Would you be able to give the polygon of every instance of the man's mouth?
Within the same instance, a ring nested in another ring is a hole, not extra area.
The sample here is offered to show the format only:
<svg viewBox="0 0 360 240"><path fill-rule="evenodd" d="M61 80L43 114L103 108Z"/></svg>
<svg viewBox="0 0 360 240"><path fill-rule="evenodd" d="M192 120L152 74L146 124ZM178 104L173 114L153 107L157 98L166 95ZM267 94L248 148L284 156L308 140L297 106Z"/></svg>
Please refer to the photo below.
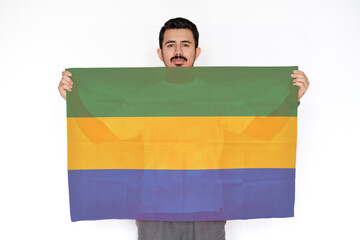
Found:
<svg viewBox="0 0 360 240"><path fill-rule="evenodd" d="M175 65L182 65L185 61L182 59L174 59L173 62Z"/></svg>
<svg viewBox="0 0 360 240"><path fill-rule="evenodd" d="M173 64L178 65L176 66L180 66L184 64L186 60L184 57L180 56L178 57L174 57L172 60Z"/></svg>

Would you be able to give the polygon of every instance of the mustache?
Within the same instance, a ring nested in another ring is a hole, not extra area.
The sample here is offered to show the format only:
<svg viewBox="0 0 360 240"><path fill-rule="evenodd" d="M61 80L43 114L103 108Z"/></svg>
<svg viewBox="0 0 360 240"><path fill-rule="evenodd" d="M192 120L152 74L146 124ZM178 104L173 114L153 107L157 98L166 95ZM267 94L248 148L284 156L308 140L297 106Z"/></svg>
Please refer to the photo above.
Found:
<svg viewBox="0 0 360 240"><path fill-rule="evenodd" d="M171 61L175 59L182 59L186 61L187 61L187 58L183 56L175 56L171 58L170 61Z"/></svg>

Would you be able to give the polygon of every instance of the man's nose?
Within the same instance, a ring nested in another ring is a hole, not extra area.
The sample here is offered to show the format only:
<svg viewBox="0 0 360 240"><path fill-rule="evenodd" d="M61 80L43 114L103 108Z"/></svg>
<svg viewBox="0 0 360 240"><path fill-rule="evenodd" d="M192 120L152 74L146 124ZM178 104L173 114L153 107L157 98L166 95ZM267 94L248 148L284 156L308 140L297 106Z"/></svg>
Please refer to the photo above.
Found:
<svg viewBox="0 0 360 240"><path fill-rule="evenodd" d="M177 45L175 51L176 55L181 55L182 53L181 45Z"/></svg>

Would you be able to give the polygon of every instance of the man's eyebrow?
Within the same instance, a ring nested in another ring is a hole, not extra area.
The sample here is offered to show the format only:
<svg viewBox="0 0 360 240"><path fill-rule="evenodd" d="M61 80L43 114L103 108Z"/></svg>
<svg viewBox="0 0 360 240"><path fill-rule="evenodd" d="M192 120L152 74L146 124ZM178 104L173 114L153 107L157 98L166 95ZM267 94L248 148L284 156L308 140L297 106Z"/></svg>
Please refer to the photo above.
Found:
<svg viewBox="0 0 360 240"><path fill-rule="evenodd" d="M175 43L175 41L174 40L170 40L166 42L165 41L165 45L169 43ZM192 42L187 40L180 41L183 43L187 43L192 44Z"/></svg>
<svg viewBox="0 0 360 240"><path fill-rule="evenodd" d="M175 41L174 40L170 40L165 43L166 44L171 43L175 43Z"/></svg>
<svg viewBox="0 0 360 240"><path fill-rule="evenodd" d="M185 41L182 41L182 43L187 43L191 44L193 43L187 40L183 40Z"/></svg>

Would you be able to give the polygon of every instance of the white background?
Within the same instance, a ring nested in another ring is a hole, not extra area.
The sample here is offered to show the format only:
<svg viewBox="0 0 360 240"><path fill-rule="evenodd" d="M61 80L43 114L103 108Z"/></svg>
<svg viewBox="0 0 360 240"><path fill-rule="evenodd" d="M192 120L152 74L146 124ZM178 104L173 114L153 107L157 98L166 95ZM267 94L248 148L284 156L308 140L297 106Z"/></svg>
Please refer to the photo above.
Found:
<svg viewBox="0 0 360 240"><path fill-rule="evenodd" d="M112 1L108 0L90 1L0 0L0 92L1 134L0 215L2 220L0 239L124 239L137 240L137 230L134 220L114 220L70 222L67 179L66 106L57 89L63 69L70 67L142 67L163 66L156 53L159 30L168 19L181 16L187 18L196 24L200 33L199 43L203 51L194 66L285 66L298 65L307 75L311 83L309 90L302 99L298 115L298 153L297 157L295 218L244 220L228 221L226 225L226 240L249 239L328 239L359 239L359 195L360 101L359 97L360 35L360 1L332 0L273 1L269 0L229 1Z"/></svg>

